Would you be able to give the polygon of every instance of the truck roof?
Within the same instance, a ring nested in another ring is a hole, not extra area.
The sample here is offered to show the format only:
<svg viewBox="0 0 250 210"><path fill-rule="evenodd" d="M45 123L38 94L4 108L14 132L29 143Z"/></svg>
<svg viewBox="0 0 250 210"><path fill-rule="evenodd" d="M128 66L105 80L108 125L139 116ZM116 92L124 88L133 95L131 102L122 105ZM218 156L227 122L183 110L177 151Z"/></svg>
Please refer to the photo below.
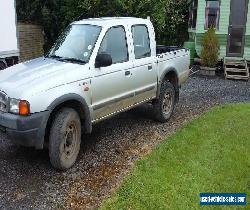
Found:
<svg viewBox="0 0 250 210"><path fill-rule="evenodd" d="M85 19L78 21L76 21L72 24L86 24L102 26L107 26L120 25L124 25L129 23L136 24L144 24L151 23L150 20L146 19L131 17L104 17L100 18L93 18Z"/></svg>

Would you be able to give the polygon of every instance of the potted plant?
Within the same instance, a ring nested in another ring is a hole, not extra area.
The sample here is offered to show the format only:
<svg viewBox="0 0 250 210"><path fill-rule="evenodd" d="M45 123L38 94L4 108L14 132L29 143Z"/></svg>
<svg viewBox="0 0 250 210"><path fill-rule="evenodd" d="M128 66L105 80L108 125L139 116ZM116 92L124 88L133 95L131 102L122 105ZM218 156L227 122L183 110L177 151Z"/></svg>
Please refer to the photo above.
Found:
<svg viewBox="0 0 250 210"><path fill-rule="evenodd" d="M209 28L207 32L205 33L202 45L201 58L201 74L204 75L215 76L216 66L218 62L219 55L219 51L220 45L219 47L219 42L216 35L215 30L214 28Z"/></svg>

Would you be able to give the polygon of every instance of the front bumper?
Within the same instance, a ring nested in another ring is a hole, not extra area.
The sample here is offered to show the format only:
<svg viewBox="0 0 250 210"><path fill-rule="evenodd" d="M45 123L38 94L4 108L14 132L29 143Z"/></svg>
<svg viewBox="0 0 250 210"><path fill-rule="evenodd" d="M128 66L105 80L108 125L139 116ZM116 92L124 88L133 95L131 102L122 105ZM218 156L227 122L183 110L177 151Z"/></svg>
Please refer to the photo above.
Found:
<svg viewBox="0 0 250 210"><path fill-rule="evenodd" d="M38 149L42 149L43 148L45 132L47 121L49 114L48 110L44 112L37 113L29 116L20 116L8 113L1 113L0 111L0 131L6 132L6 133L13 143L19 145L30 147L34 147Z"/></svg>

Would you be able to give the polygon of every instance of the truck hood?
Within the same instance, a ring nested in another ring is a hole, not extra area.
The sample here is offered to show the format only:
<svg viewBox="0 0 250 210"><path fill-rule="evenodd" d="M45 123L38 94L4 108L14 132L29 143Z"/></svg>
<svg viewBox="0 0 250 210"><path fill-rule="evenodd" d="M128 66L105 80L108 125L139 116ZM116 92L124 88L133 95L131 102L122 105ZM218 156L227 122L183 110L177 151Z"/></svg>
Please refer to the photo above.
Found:
<svg viewBox="0 0 250 210"><path fill-rule="evenodd" d="M78 77L80 79L76 73L81 69L81 76L85 76L83 72L87 68L86 66L77 64L62 62L55 59L51 59L42 57L42 58L35 59L27 62L18 64L2 71L0 71L0 90L5 92L8 96L14 98L18 98L22 97L23 93L35 94L40 91L45 91L60 85L64 84L67 77L67 81L75 81L73 77Z"/></svg>

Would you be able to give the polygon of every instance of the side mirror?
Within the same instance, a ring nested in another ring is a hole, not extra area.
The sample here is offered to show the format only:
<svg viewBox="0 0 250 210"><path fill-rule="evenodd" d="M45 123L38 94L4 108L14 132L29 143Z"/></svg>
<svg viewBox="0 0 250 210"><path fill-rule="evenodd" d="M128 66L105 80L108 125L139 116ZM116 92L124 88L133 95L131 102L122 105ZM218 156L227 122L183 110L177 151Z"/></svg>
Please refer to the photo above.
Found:
<svg viewBox="0 0 250 210"><path fill-rule="evenodd" d="M112 65L112 58L109 54L103 53L99 54L98 54L95 61L95 68L106 67Z"/></svg>

